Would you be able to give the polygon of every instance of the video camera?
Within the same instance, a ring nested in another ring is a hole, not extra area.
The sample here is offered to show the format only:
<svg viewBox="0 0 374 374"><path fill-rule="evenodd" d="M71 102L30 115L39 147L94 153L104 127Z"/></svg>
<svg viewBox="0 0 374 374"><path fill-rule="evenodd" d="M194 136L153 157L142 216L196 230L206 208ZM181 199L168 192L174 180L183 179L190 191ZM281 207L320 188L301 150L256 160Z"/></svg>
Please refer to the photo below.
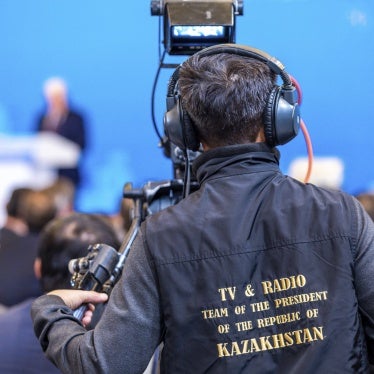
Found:
<svg viewBox="0 0 374 374"><path fill-rule="evenodd" d="M183 151L166 138L162 138L155 125L156 133L159 137L165 155L171 159L173 167L173 179L164 181L146 183L141 189L134 189L130 183L126 184L123 191L123 198L133 200L132 223L121 246L118 251L105 244L96 244L89 247L87 257L70 260L69 269L72 274L71 283L75 289L93 290L109 294L122 273L123 266L143 220L148 216L156 213L168 207L176 204L191 192L197 190L199 186L196 180L191 178L190 169L199 152ZM235 16L243 14L243 0L192 0L188 1L178 0L151 0L151 15L163 16L164 20L164 38L163 42L166 52L171 55L189 55L214 44L229 43L234 43L235 35ZM82 318L86 307L82 306L73 313L78 319ZM166 66L161 58L159 69ZM153 123L155 124L154 114L152 110ZM173 63L170 67L175 67Z"/></svg>

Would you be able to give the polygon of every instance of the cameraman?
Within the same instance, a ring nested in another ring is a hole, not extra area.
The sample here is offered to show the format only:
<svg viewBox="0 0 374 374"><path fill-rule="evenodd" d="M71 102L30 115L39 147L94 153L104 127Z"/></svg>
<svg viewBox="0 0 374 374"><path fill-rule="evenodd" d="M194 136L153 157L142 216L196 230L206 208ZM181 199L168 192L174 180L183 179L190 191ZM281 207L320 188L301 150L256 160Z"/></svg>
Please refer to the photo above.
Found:
<svg viewBox="0 0 374 374"><path fill-rule="evenodd" d="M279 154L264 123L269 121L268 100L274 100L276 73L261 59L241 55L223 48L212 54L197 53L184 62L179 71L178 82L182 103L204 152L194 162L194 172L201 187L179 203L147 218L144 222L126 262L122 277L113 290L104 314L94 331L88 331L72 316L72 310L84 303L106 302L106 296L86 291L56 290L34 301L32 313L36 333L47 355L63 372L140 373L146 366L156 347L162 342L161 371L167 373L364 373L373 359L374 297L373 279L374 271L374 224L357 201L347 194L301 183L282 174L279 168Z"/></svg>

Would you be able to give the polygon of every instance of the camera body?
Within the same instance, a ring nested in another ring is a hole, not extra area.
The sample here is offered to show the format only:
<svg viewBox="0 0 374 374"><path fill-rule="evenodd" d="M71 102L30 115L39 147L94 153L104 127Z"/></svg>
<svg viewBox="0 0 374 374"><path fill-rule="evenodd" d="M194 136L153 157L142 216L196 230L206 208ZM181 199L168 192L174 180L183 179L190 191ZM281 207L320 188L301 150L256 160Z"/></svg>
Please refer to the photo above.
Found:
<svg viewBox="0 0 374 374"><path fill-rule="evenodd" d="M171 55L190 55L202 49L213 45L225 43L233 43L235 40L235 16L243 14L243 0L191 0L187 1L175 0L151 0L151 16L163 16L163 40L166 51Z"/></svg>
<svg viewBox="0 0 374 374"><path fill-rule="evenodd" d="M115 249L108 245L104 244L95 244L89 246L87 256L80 258L71 260L69 263L69 270L72 275L71 284L74 288L79 289L93 290L99 292L104 292L109 294L119 275L120 271L117 267L119 257L119 253Z"/></svg>
<svg viewBox="0 0 374 374"><path fill-rule="evenodd" d="M104 292L109 295L112 289L121 276L123 267L129 251L134 241L142 221L148 216L156 213L170 206L178 203L183 197L184 182L180 179L175 179L156 182L148 182L140 189L133 189L129 183L125 184L122 197L132 199L134 202L132 216L132 223L121 246L118 251L108 245L100 243L89 246L87 256L70 260L69 265L69 270L72 275L71 280L72 287L76 289L89 290L93 290L99 292ZM73 314L80 319L84 313L85 308L79 308ZM191 182L191 190L197 190L199 185L195 182Z"/></svg>

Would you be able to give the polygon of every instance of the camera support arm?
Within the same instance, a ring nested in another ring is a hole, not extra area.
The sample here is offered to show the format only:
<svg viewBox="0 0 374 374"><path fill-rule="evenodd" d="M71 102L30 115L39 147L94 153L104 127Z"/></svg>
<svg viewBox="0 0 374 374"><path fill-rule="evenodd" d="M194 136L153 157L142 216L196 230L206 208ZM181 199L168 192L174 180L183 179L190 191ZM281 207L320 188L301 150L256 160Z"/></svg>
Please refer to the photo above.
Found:
<svg viewBox="0 0 374 374"><path fill-rule="evenodd" d="M71 282L74 288L84 290L93 290L99 292L104 292L109 295L112 289L119 279L122 273L123 267L131 247L138 233L142 219L142 214L143 194L137 193L134 197L135 204L133 221L129 229L121 246L118 251L108 245L102 244L96 244L88 248L89 253L86 257L72 260L69 263L69 271L73 274ZM80 320L82 319L84 314L87 309L87 305L82 305L73 312L74 316Z"/></svg>

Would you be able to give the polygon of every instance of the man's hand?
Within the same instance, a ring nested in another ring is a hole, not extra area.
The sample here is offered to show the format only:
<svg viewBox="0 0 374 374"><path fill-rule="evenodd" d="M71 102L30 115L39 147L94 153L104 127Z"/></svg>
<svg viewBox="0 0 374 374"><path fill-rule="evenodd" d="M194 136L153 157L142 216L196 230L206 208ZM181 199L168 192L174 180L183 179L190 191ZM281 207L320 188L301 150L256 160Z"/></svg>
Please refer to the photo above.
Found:
<svg viewBox="0 0 374 374"><path fill-rule="evenodd" d="M93 312L95 309L94 304L103 303L108 300L108 295L104 293L99 293L94 291L76 290L61 289L49 292L48 295L52 295L59 296L70 309L74 310L78 308L83 304L87 304L87 309L81 321L84 326L87 326L91 321Z"/></svg>

